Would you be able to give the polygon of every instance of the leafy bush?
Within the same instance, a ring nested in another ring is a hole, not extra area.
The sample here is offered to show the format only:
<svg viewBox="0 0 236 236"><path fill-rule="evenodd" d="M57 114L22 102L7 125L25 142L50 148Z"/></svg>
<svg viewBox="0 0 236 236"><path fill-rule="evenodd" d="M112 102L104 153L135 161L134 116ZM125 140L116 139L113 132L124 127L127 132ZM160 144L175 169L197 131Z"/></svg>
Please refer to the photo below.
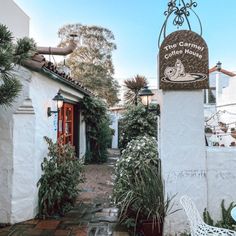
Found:
<svg viewBox="0 0 236 236"><path fill-rule="evenodd" d="M121 158L117 162L115 171L116 177L115 183L113 191L113 195L116 205L121 209L123 209L123 203L125 194L133 187L132 183L137 180L137 176L149 167L153 166L158 170L159 161L158 160L157 143L154 137L146 136L140 136L130 142L127 146L122 152Z"/></svg>
<svg viewBox="0 0 236 236"><path fill-rule="evenodd" d="M121 158L118 161L116 165L116 171L115 169L116 177L119 179L123 174L138 173L140 169L144 168L151 165L158 167L158 159L157 142L155 138L147 135L143 136L139 136L129 142L126 148L122 152Z"/></svg>
<svg viewBox="0 0 236 236"><path fill-rule="evenodd" d="M155 137L157 136L157 117L154 113L150 112L147 112L145 108L142 104L138 104L137 106L132 106L128 107L126 112L123 114L123 118L119 120L119 146L121 149L125 149L127 144L133 139L139 136L149 135Z"/></svg>
<svg viewBox="0 0 236 236"><path fill-rule="evenodd" d="M230 204L227 209L226 207L225 209L224 200L222 200L221 205L221 213L222 219L218 220L215 224L214 221L210 215L210 214L205 207L203 214L203 219L206 224L217 227L229 229L234 230L236 229L236 225L234 220L231 216L231 211L236 205L234 202L230 203Z"/></svg>
<svg viewBox="0 0 236 236"><path fill-rule="evenodd" d="M91 97L85 97L82 101L82 107L84 119L86 123L87 150L85 161L88 163L96 163L105 162L107 159L107 149L111 143L112 133L112 129L109 127L110 123L110 119L108 115L107 108L104 102L97 98Z"/></svg>
<svg viewBox="0 0 236 236"><path fill-rule="evenodd" d="M37 184L39 187L39 194L38 192L39 200L38 204L39 206L39 215L44 215L48 216L58 214L62 215L72 207L75 202L77 196L79 192L78 184L84 182L83 166L82 162L76 158L74 148L69 144L62 145L60 141L53 143L51 139L45 137L45 139L48 144L48 157L45 157L41 165L43 173Z"/></svg>
<svg viewBox="0 0 236 236"><path fill-rule="evenodd" d="M151 220L154 228L158 224L162 225L164 218L171 208L170 203L172 199L168 197L165 200L165 194L163 181L161 175L161 165L158 157L157 142L155 138L145 135L147 136L140 136L128 143L127 147L122 153L121 157L118 161L115 170L116 178L113 192L113 196L115 203L120 210L120 221L130 226L136 225L140 223L144 220ZM162 229L160 225L160 230Z"/></svg>

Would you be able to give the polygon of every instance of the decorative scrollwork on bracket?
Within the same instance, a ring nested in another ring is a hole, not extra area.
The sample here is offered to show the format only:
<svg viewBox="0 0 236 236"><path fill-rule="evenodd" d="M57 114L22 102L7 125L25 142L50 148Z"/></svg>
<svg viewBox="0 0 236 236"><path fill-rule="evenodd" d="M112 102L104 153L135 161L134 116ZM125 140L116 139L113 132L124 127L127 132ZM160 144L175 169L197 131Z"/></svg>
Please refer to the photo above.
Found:
<svg viewBox="0 0 236 236"><path fill-rule="evenodd" d="M193 8L197 7L197 2L190 0L189 1L188 3L185 3L184 0L179 0L179 3L177 3L177 0L170 0L169 4L168 2L168 7L167 11L163 12L166 17L166 19L161 29L158 41L159 48L162 35L163 35L165 39L166 35L166 31L167 25L169 19L172 14L174 15L173 24L175 26L180 27L184 25L185 20L188 26L189 30L193 30L191 28L190 22L188 18L190 16L190 12L195 13L193 14L197 17L200 27L200 35L202 35L202 27L200 19L196 13L193 9Z"/></svg>

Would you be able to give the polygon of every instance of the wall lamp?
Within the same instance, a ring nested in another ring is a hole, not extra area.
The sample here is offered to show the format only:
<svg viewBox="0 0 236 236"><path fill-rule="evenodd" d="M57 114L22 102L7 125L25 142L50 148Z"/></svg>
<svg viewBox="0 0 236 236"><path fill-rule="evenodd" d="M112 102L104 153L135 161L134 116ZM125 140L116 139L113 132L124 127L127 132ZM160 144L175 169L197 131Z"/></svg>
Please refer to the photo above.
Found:
<svg viewBox="0 0 236 236"><path fill-rule="evenodd" d="M61 94L60 91L59 91L56 96L51 100L56 101L57 105L57 111L52 111L50 106L49 108L48 106L47 113L48 117L49 117L54 113L58 113L61 108L62 108L64 100L64 98Z"/></svg>
<svg viewBox="0 0 236 236"><path fill-rule="evenodd" d="M152 112L156 112L157 115L161 114L160 113L160 107L158 103L157 106L157 107L153 109L150 109L149 106L150 102L151 104L151 99L154 94L148 87L149 86L144 86L144 88L140 90L139 95L141 98L141 100L143 104L146 108L146 110Z"/></svg>

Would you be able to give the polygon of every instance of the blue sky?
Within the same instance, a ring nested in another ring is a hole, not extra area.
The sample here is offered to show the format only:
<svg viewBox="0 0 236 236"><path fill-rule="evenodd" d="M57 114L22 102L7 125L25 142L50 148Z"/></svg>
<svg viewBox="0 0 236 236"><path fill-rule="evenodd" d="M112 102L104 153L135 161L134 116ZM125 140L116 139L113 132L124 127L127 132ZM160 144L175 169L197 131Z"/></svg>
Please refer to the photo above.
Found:
<svg viewBox="0 0 236 236"><path fill-rule="evenodd" d="M57 30L63 25L70 23L80 23L90 25L98 25L108 28L114 33L117 46L117 50L113 53L113 60L115 68L115 77L120 80L132 77L138 74L148 77L151 84L155 83L157 66L156 59L158 52L157 40L162 25L165 19L163 13L167 8L168 0L62 0L58 1L48 0L14 0L31 18L31 36L35 39L39 46L56 46L59 41L57 34ZM201 19L203 27L203 36L207 43L209 48L210 62L210 67L214 66L219 59L223 63L224 68L232 71L236 71L236 16L235 12L236 6L236 0L197 0L198 6L196 10ZM193 18L193 30L199 33L199 29ZM174 29L169 26L169 33Z"/></svg>

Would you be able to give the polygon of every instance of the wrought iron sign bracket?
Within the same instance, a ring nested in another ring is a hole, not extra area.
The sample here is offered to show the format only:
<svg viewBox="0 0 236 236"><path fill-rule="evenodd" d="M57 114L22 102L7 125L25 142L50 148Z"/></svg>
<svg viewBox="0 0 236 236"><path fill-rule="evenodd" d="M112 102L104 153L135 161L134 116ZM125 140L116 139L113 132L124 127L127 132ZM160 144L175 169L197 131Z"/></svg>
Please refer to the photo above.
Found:
<svg viewBox="0 0 236 236"><path fill-rule="evenodd" d="M163 35L164 39L166 38L166 31L168 22L171 16L174 15L173 24L175 26L178 28L182 26L186 20L187 25L189 30L192 31L191 25L189 20L188 17L190 16L190 12L191 12L196 16L200 26L200 34L202 37L202 25L199 17L193 8L197 7L197 3L195 1L191 0L187 3L186 4L184 0L171 0L170 1L168 4L168 10L164 12L164 14L166 17L161 29L158 40L158 45L160 49L161 39Z"/></svg>

